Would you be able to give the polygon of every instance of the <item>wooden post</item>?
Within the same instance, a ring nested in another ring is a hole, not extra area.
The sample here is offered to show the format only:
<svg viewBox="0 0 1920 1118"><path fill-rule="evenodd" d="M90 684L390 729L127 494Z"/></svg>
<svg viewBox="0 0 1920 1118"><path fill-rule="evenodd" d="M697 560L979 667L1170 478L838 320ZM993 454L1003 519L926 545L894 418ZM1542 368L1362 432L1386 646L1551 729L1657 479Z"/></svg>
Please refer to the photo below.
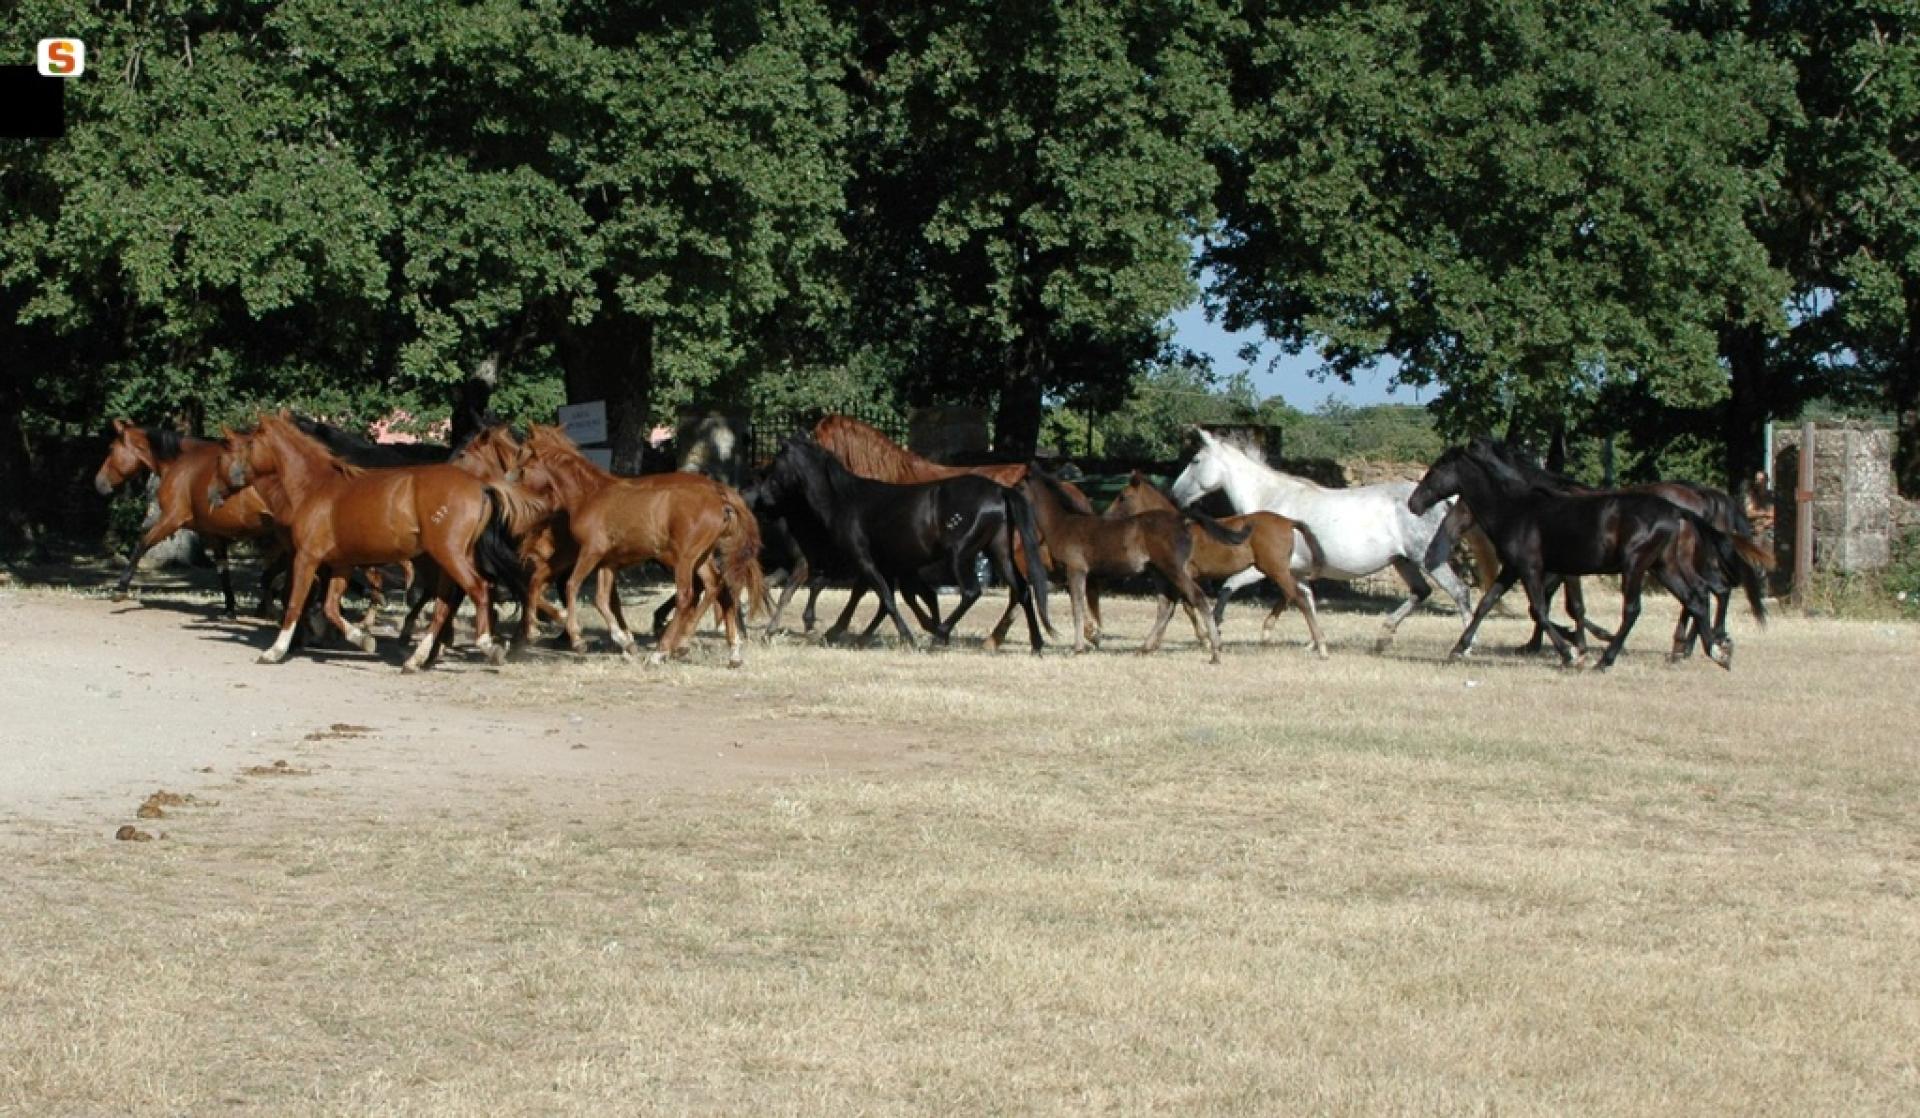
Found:
<svg viewBox="0 0 1920 1118"><path fill-rule="evenodd" d="M1814 527L1813 522L1815 425L1810 421L1802 424L1795 502L1795 534L1792 594L1796 607L1804 611L1807 607L1814 546Z"/></svg>

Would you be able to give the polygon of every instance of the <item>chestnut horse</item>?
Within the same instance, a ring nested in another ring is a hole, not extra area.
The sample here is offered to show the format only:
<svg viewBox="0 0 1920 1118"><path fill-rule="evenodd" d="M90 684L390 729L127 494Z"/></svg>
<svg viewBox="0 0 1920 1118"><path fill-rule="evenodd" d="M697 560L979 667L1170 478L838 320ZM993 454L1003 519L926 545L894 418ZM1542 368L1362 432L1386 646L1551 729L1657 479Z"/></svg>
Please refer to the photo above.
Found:
<svg viewBox="0 0 1920 1118"><path fill-rule="evenodd" d="M278 477L291 513L287 525L294 550L292 581L280 635L259 660L264 664L284 661L316 573L324 566L329 572L323 612L351 643L372 652L373 636L342 618L338 604L351 568L399 562L427 554L438 569L435 616L403 670L414 671L429 665L462 593L475 602L477 648L495 664L503 660L507 648L492 641L488 580L502 583L525 597L524 579L509 533L521 531L539 515L540 506L508 483L484 484L451 464L364 470L341 461L284 415L269 415L251 436L228 435L234 459L229 479L238 486L266 476Z"/></svg>
<svg viewBox="0 0 1920 1118"><path fill-rule="evenodd" d="M1029 466L1023 463L970 466L952 466L935 463L900 446L869 424L844 415L832 414L822 418L813 429L814 442L828 451L850 471L859 476L898 485L923 483L970 475L985 477L1004 486L1016 485L1025 478Z"/></svg>
<svg viewBox="0 0 1920 1118"><path fill-rule="evenodd" d="M1153 511L1122 518L1106 518L1074 511L1059 482L1032 466L1020 488L1028 497L1043 536L1049 541L1052 566L1066 578L1074 612L1074 653L1086 651L1086 599L1090 577L1125 577L1151 570L1163 597L1153 627L1139 651L1147 654L1158 648L1176 603L1183 602L1204 617L1210 662L1219 663L1218 631L1205 597L1188 568L1193 546L1187 514ZM1229 531L1210 519L1196 514L1196 518L1218 541L1239 546L1248 539L1249 531ZM1012 620L1011 608L996 626L989 643L996 646Z"/></svg>
<svg viewBox="0 0 1920 1118"><path fill-rule="evenodd" d="M759 561L760 536L754 515L734 489L701 475L680 472L620 478L592 463L559 428L535 425L522 449L517 467L529 488L549 494L555 508L556 532L563 532L577 552L564 588L565 627L574 651L585 650L579 624L578 591L588 575L597 574L595 603L622 654L629 654L636 643L618 609L614 577L621 568L654 559L670 568L676 582L676 615L648 660L651 664L681 652L710 595L717 600L729 647L729 667L742 663L742 600L747 614L756 614L766 593Z"/></svg>
<svg viewBox="0 0 1920 1118"><path fill-rule="evenodd" d="M190 528L207 541L219 573L226 615L237 613L227 549L230 541L262 537L272 531L267 508L258 493L246 488L234 493L217 468L223 445L216 441L193 438L165 428L137 426L117 417L113 422L114 436L106 457L95 476L95 489L105 497L129 480L151 470L159 480L154 498L159 510L147 527L112 595L116 602L126 598L139 561L149 550L182 528Z"/></svg>
<svg viewBox="0 0 1920 1118"><path fill-rule="evenodd" d="M1316 611L1299 589L1290 567L1297 525L1276 513L1258 511L1219 519L1218 523L1230 530L1245 528L1250 531L1245 543L1230 545L1200 522L1188 522L1193 545L1188 568L1197 579L1228 579L1250 568L1257 570L1280 589L1282 598L1267 616L1262 629L1262 641L1268 640L1271 629L1289 603L1297 607L1306 619L1313 650L1324 660L1328 652L1317 621ZM1106 511L1107 517L1126 517L1149 511L1180 512L1172 500L1137 469ZM1222 622L1230 591L1223 588L1214 601L1215 626Z"/></svg>

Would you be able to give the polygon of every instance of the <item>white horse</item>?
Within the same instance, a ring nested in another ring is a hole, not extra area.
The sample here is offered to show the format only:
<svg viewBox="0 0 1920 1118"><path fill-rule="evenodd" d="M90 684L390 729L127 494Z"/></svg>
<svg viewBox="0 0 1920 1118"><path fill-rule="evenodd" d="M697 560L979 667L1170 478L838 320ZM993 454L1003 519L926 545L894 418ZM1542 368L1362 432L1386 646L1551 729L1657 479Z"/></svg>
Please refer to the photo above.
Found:
<svg viewBox="0 0 1920 1118"><path fill-rule="evenodd" d="M1445 559L1423 572L1424 557L1450 506L1445 501L1418 516L1407 508L1414 481L1389 482L1348 489L1330 489L1271 468L1255 454L1200 430L1201 448L1170 488L1173 499L1183 506L1220 489L1238 513L1267 509L1293 520L1306 531L1296 533L1291 568L1299 576L1351 581L1392 566L1409 587L1409 598L1389 615L1375 650L1385 651L1400 623L1431 594L1430 578L1452 597L1464 627L1471 615L1471 590ZM1231 577L1220 590L1223 597L1263 576L1255 569ZM1299 585L1311 608L1312 592L1304 577Z"/></svg>

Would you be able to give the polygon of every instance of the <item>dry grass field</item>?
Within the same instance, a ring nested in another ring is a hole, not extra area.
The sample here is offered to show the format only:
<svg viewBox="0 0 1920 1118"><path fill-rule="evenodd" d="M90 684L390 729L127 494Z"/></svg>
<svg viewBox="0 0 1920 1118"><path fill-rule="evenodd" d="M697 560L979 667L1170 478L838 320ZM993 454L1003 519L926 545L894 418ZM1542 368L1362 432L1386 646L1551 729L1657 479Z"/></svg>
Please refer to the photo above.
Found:
<svg viewBox="0 0 1920 1118"><path fill-rule="evenodd" d="M1489 622L1475 663L1440 663L1457 625L1437 612L1413 618L1390 655L1369 654L1377 614L1328 611L1331 662L1307 656L1296 616L1263 648L1253 607L1229 613L1226 663L1210 669L1178 619L1161 655L1133 656L1149 607L1114 601L1108 650L1084 657L756 645L738 673L707 636L691 662L658 668L549 654L493 672L470 660L411 680L353 657L256 669L249 646L179 635L179 653L218 660L219 687L366 678L418 712L580 711L642 742L707 710L741 729L743 750L832 736L900 763L653 787L579 804L532 771L430 802L362 781L350 795L293 779L201 792L216 803L174 811L161 842L112 843L110 827L50 826L7 843L0 925L0 1114L1456 1114L1913 1114L1920 1104L1920 627L1784 618L1762 633L1742 616L1735 670L1663 663L1672 603L1651 601L1622 665L1603 677L1505 653L1525 633L1515 618ZM379 741L308 743L300 762L375 769ZM966 627L974 642L998 611L982 607Z"/></svg>

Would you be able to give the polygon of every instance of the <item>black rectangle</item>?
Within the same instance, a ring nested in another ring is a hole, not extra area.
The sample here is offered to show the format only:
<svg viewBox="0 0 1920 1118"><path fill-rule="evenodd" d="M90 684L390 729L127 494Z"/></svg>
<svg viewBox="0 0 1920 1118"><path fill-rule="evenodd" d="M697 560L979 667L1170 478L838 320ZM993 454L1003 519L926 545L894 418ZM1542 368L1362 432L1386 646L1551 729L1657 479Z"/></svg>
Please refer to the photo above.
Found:
<svg viewBox="0 0 1920 1118"><path fill-rule="evenodd" d="M0 138L58 138L65 133L64 88L69 79L41 76L33 65L0 65Z"/></svg>

